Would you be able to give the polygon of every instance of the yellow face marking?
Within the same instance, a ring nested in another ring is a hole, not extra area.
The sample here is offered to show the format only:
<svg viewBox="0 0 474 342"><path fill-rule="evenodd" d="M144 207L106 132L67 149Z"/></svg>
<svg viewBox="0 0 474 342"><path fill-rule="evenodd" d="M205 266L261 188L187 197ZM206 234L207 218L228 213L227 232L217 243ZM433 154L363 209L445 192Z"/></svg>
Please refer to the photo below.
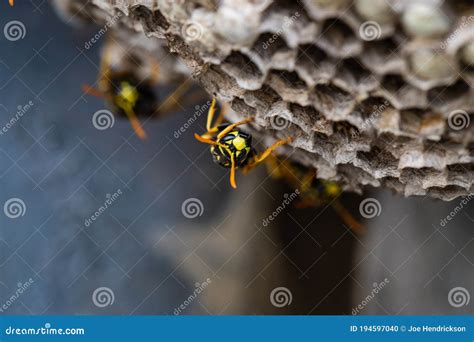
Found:
<svg viewBox="0 0 474 342"><path fill-rule="evenodd" d="M330 182L329 182L325 184L325 189L328 194L332 196L334 196L338 195L341 191L341 189L338 184Z"/></svg>
<svg viewBox="0 0 474 342"><path fill-rule="evenodd" d="M246 140L241 137L236 137L236 138L232 140L232 142L235 147L238 151L243 150L246 146Z"/></svg>
<svg viewBox="0 0 474 342"><path fill-rule="evenodd" d="M138 100L139 94L136 88L128 83L129 82L121 82L121 86L120 91L117 96L121 98L122 101L127 102L131 104L135 104Z"/></svg>

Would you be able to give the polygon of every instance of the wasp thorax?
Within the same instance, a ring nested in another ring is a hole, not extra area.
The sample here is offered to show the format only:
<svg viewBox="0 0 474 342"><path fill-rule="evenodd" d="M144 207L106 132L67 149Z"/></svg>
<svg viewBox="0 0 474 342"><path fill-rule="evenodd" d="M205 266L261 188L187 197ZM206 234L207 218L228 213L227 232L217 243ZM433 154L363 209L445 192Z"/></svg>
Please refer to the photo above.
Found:
<svg viewBox="0 0 474 342"><path fill-rule="evenodd" d="M250 134L237 130L235 130L228 133L218 140L216 145L211 146L211 152L213 156L214 162L224 167L229 168L232 166L232 158L234 159L235 167L240 167L245 166L250 156L254 153L251 144L252 138Z"/></svg>

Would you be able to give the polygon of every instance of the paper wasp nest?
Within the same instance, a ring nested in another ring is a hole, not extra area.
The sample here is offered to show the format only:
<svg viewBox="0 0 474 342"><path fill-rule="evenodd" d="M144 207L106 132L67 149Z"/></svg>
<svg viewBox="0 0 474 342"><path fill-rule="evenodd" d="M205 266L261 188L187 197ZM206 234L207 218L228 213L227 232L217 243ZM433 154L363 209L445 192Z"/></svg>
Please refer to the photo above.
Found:
<svg viewBox="0 0 474 342"><path fill-rule="evenodd" d="M338 181L348 190L359 191L367 185L390 188L404 195L427 195L447 200L473 193L474 159L474 89L474 6L471 1L405 0L304 0L300 1L242 0L147 0L125 1L92 0L86 7L78 0L71 0L68 4L71 11L80 10L82 16L103 24L113 16L122 16L113 29L124 37L143 33L150 38L145 44L150 50L157 49L163 42L187 64L195 77L209 93L229 102L238 117L256 116L254 128L257 135L269 139L294 135L295 141L282 152L316 170L318 177Z"/></svg>

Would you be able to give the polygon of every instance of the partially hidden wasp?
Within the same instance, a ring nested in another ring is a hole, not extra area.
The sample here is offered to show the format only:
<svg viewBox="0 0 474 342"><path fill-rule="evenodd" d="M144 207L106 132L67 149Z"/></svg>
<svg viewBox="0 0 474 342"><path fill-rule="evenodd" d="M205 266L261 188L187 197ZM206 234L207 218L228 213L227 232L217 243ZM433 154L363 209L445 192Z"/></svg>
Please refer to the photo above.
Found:
<svg viewBox="0 0 474 342"><path fill-rule="evenodd" d="M300 208L316 207L323 205L330 205L349 228L359 234L364 233L364 228L341 203L338 199L343 191L340 185L336 182L319 179L316 176L316 172L305 167L297 163L273 157L267 159L267 167L273 178L280 179L284 179L291 186L300 190L300 201L295 203L295 207Z"/></svg>
<svg viewBox="0 0 474 342"><path fill-rule="evenodd" d="M169 97L158 107L158 97L154 88L158 84L159 76L159 66L156 61L152 61L153 65L150 79L139 79L134 72L126 70L114 70L111 65L111 50L106 46L102 56L97 83L98 87L97 89L89 85L83 85L83 91L88 94L99 97L104 97L117 115L127 117L138 138L145 139L147 135L138 117L150 117L161 116L169 112L175 108L179 100L189 88L190 84L186 81Z"/></svg>
<svg viewBox="0 0 474 342"><path fill-rule="evenodd" d="M230 183L233 188L237 187L235 179L235 170L239 168L244 173L248 172L259 164L272 154L272 152L280 146L288 143L293 140L291 137L283 140L279 140L269 147L263 153L258 154L252 145L252 136L248 133L242 131L237 127L251 122L255 119L251 117L232 124L228 123L223 123L226 107L224 105L214 123L213 121L216 110L216 100L214 97L208 112L206 128L207 132L201 135L195 134L195 138L199 141L211 145L210 149L214 162L225 168L230 168Z"/></svg>

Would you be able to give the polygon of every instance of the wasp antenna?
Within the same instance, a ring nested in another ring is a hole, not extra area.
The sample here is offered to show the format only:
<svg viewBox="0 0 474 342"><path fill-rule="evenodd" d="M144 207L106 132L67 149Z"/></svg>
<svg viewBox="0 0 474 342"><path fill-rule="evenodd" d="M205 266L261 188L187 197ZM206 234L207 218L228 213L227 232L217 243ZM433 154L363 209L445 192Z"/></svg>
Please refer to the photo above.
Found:
<svg viewBox="0 0 474 342"><path fill-rule="evenodd" d="M209 144L212 145L217 145L217 144L214 140L207 138L201 136L196 133L194 135L195 139L203 143Z"/></svg>

